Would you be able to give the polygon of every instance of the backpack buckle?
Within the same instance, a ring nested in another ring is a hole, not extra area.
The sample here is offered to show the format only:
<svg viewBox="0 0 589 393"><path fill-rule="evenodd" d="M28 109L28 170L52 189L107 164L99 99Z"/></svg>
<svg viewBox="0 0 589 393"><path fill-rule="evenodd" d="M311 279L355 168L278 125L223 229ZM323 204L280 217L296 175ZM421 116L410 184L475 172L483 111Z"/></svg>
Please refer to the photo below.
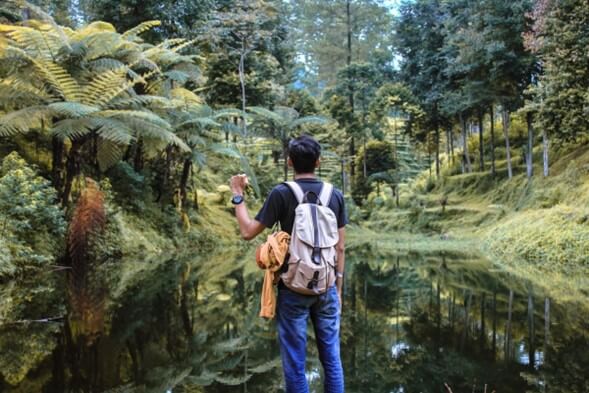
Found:
<svg viewBox="0 0 589 393"><path fill-rule="evenodd" d="M313 250L312 255L312 259L313 263L317 264L317 265L321 264L321 248L319 247L314 247Z"/></svg>

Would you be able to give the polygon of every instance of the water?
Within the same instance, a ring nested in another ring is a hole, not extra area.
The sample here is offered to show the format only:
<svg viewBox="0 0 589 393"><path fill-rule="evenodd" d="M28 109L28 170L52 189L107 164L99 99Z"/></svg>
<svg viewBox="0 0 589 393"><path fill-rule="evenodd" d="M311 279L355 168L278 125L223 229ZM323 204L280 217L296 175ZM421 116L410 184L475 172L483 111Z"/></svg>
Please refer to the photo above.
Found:
<svg viewBox="0 0 589 393"><path fill-rule="evenodd" d="M349 251L342 325L342 355L346 376L346 392L448 392L445 383L454 392L554 392L589 393L589 305L585 291L561 290L541 281L517 277L480 258L408 255L378 255L365 249ZM51 350L17 385L0 382L0 391L13 392L222 392L281 392L281 372L273 322L263 322L257 315L262 273L255 268L250 255L246 259L233 249L201 258L187 257L137 264L107 303L107 326L97 339L78 337L72 340L71 326L63 323L54 335ZM307 376L313 392L322 392L320 368L310 328L309 353ZM32 335L36 327L23 326L12 334Z"/></svg>

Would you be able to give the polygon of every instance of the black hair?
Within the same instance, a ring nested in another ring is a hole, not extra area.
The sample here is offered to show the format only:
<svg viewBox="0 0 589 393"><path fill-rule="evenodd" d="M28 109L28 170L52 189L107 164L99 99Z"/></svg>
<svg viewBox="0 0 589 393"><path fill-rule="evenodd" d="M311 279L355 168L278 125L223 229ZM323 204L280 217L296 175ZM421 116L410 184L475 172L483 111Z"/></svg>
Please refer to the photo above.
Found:
<svg viewBox="0 0 589 393"><path fill-rule="evenodd" d="M305 134L290 141L288 147L288 151L289 157L292 161L295 173L313 173L315 170L315 165L321 154L321 147L317 141L312 137Z"/></svg>

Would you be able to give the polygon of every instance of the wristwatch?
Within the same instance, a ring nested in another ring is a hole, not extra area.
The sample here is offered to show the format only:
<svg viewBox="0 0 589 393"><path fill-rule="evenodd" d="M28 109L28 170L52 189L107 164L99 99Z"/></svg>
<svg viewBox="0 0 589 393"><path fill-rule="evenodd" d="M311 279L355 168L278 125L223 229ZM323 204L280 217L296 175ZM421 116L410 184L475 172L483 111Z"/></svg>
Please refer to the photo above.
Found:
<svg viewBox="0 0 589 393"><path fill-rule="evenodd" d="M231 200L231 203L234 205L238 205L242 203L243 203L244 199L245 198L241 195L234 195Z"/></svg>

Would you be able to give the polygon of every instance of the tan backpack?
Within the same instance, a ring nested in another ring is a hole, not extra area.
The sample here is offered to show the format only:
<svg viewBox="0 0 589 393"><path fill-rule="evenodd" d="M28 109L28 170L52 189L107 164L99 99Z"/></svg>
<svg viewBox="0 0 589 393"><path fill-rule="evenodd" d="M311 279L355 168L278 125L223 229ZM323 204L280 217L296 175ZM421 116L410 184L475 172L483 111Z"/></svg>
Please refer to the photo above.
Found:
<svg viewBox="0 0 589 393"><path fill-rule="evenodd" d="M296 292L307 295L316 295L324 293L335 283L336 253L335 247L339 239L338 226L335 214L329 207L329 203L333 190L333 185L324 182L316 203L309 203L308 194L313 192L304 193L301 187L295 182L284 182L292 191L298 203L295 212L295 218L289 248L289 256L286 269L280 276L286 286Z"/></svg>

